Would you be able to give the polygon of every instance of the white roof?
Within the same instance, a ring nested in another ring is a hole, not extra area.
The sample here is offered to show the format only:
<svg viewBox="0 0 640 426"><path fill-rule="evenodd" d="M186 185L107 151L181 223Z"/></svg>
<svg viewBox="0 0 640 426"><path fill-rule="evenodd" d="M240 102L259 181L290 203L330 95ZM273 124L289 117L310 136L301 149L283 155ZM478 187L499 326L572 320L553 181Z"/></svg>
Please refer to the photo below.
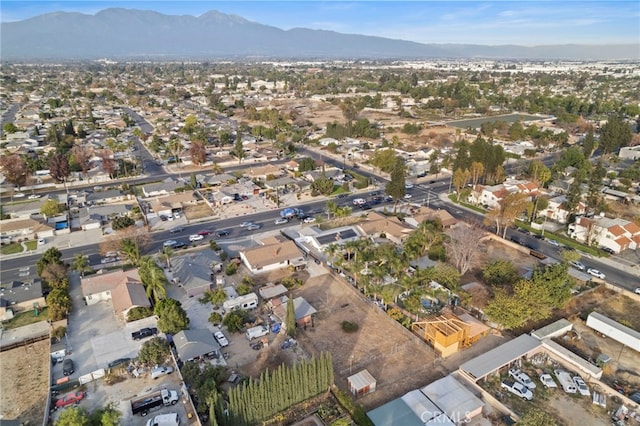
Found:
<svg viewBox="0 0 640 426"><path fill-rule="evenodd" d="M424 394L440 408L450 419L462 419L469 413L473 413L479 410L484 406L483 402L451 375L447 376L428 385L421 389L422 393Z"/></svg>
<svg viewBox="0 0 640 426"><path fill-rule="evenodd" d="M352 388L358 389L362 389L366 387L371 385L376 384L376 379L365 369L353 375L348 377L348 383L350 383Z"/></svg>
<svg viewBox="0 0 640 426"><path fill-rule="evenodd" d="M527 334L524 334L506 343L464 363L459 368L476 380L480 379L506 365L522 357L540 347L542 344L539 340Z"/></svg>
<svg viewBox="0 0 640 426"><path fill-rule="evenodd" d="M421 391L417 389L409 392L400 398L411 410L415 414L425 423L439 416L442 412L437 406L424 395Z"/></svg>

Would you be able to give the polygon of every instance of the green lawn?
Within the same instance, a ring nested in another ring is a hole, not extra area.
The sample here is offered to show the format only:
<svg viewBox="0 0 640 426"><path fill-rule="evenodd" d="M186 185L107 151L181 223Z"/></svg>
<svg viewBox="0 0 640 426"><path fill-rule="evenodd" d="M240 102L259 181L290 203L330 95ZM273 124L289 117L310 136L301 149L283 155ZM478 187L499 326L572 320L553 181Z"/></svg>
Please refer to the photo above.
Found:
<svg viewBox="0 0 640 426"><path fill-rule="evenodd" d="M26 244L27 250L32 251L36 249L37 247L37 241L28 241L24 243Z"/></svg>
<svg viewBox="0 0 640 426"><path fill-rule="evenodd" d="M23 252L23 248L21 244L17 243L9 243L11 244L3 245L0 249L0 253L4 254L2 255L14 254Z"/></svg>
<svg viewBox="0 0 640 426"><path fill-rule="evenodd" d="M17 315L13 318L7 321L3 322L4 329L11 329L47 320L48 316L48 308L45 307L38 309L38 314L36 317L33 309L21 313Z"/></svg>

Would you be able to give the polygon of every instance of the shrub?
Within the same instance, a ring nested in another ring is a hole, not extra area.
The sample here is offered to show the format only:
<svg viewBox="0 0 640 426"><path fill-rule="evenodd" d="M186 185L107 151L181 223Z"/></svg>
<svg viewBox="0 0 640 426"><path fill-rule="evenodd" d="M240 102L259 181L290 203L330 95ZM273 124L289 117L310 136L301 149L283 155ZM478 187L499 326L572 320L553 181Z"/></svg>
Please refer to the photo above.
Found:
<svg viewBox="0 0 640 426"><path fill-rule="evenodd" d="M149 316L153 315L153 313L151 309L147 307L134 307L128 312L127 317L127 322L130 322L149 317Z"/></svg>
<svg viewBox="0 0 640 426"><path fill-rule="evenodd" d="M346 320L342 322L341 326L343 331L347 333L352 333L356 332L359 328L358 324Z"/></svg>
<svg viewBox="0 0 640 426"><path fill-rule="evenodd" d="M212 312L209 317L208 320L211 324L216 325L222 323L222 319L223 319L221 314L217 312Z"/></svg>
<svg viewBox="0 0 640 426"><path fill-rule="evenodd" d="M236 289L239 296L240 295L244 295L248 294L252 292L252 287L249 285L243 282L244 283L239 284Z"/></svg>
<svg viewBox="0 0 640 426"><path fill-rule="evenodd" d="M234 263L230 263L226 266L225 270L225 274L229 276L230 276L236 273L238 268L236 264Z"/></svg>

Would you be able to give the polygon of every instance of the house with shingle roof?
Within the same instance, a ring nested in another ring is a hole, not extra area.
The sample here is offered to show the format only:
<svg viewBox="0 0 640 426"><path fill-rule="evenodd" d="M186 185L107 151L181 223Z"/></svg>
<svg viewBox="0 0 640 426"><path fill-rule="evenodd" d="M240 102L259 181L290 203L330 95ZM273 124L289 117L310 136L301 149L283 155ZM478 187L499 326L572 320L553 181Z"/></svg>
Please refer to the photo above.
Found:
<svg viewBox="0 0 640 426"><path fill-rule="evenodd" d="M376 212L369 212L365 221L356 225L356 226L362 233L371 237L379 238L383 237L399 245L403 243L403 242L413 230L413 229L406 226L396 217L392 216L385 216Z"/></svg>
<svg viewBox="0 0 640 426"><path fill-rule="evenodd" d="M173 335L172 340L175 345L177 354L181 361L185 362L207 356L214 356L219 357L220 346L213 336L211 331L203 329L190 329L183 330Z"/></svg>
<svg viewBox="0 0 640 426"><path fill-rule="evenodd" d="M277 241L273 242L267 239L262 245L239 252L241 260L250 271L255 274L288 267L292 266L295 268L303 267L305 263L305 259L303 254L294 242L289 240L283 241Z"/></svg>
<svg viewBox="0 0 640 426"><path fill-rule="evenodd" d="M121 270L112 272L95 274L81 279L81 288L84 299L87 305L91 305L96 304L102 301L111 301L115 313L126 319L129 310L135 307L151 307L151 305L139 276L137 268L126 271Z"/></svg>
<svg viewBox="0 0 640 426"><path fill-rule="evenodd" d="M599 247L612 249L616 254L628 249L637 250L640 246L640 226L632 222L618 218L611 218L601 217L591 218L581 217L574 223L569 225L568 230L568 235L572 238L584 243L597 245Z"/></svg>

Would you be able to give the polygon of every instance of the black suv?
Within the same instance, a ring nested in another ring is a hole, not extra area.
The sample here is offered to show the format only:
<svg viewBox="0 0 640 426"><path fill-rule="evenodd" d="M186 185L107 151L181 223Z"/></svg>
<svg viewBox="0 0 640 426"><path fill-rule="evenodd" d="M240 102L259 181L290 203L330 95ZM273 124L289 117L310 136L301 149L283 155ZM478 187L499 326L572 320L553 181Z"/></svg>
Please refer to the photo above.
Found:
<svg viewBox="0 0 640 426"><path fill-rule="evenodd" d="M220 238L223 237L230 235L231 231L227 230L221 230L216 232L216 237Z"/></svg>
<svg viewBox="0 0 640 426"><path fill-rule="evenodd" d="M65 376L69 376L75 372L74 364L72 360L68 358L63 361L63 373Z"/></svg>

